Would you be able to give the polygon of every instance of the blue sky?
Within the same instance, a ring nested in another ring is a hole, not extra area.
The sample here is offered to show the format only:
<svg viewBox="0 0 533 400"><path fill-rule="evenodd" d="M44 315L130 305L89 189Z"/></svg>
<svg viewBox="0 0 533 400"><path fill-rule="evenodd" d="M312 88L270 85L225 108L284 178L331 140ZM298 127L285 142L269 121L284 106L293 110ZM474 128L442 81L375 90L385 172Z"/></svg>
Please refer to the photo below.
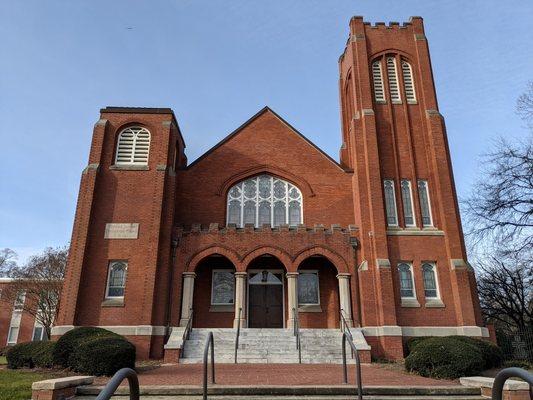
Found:
<svg viewBox="0 0 533 400"><path fill-rule="evenodd" d="M98 110L106 105L172 107L186 139L188 160L192 161L267 104L337 160L340 141L337 60L347 39L349 18L354 15L363 15L367 21L407 21L410 15L423 15L430 47L440 109L446 120L457 187L460 197L467 194L479 169L478 158L496 135L519 137L527 134L514 112L516 97L525 90L527 81L533 79L533 1L523 1L383 1L377 0L353 1L222 1L46 0L3 0L0 4L0 130L2 153L0 160L0 248L9 247L19 252L21 260L45 247L66 244L70 238L81 170L86 166L93 124L98 120Z"/></svg>

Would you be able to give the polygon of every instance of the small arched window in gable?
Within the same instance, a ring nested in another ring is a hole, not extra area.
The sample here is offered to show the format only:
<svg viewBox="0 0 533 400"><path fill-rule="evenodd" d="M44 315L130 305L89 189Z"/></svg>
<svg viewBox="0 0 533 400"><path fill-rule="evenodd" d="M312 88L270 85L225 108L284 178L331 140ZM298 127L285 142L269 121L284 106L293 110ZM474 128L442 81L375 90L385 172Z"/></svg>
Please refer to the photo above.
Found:
<svg viewBox="0 0 533 400"><path fill-rule="evenodd" d="M115 162L117 164L147 165L148 163L150 143L150 133L146 128L136 126L134 127L129 127L125 129L119 134Z"/></svg>
<svg viewBox="0 0 533 400"><path fill-rule="evenodd" d="M385 97L383 79L381 64L381 62L379 59L372 62L372 72L374 92L375 101L383 103L385 102Z"/></svg>
<svg viewBox="0 0 533 400"><path fill-rule="evenodd" d="M400 94L396 64L396 60L394 56L389 56L386 58L387 68L387 73L389 84L389 90L392 103L400 103L401 101Z"/></svg>
<svg viewBox="0 0 533 400"><path fill-rule="evenodd" d="M230 188L227 198L227 224L234 224L238 227L244 227L245 224L252 224L256 227L260 227L264 224L269 224L274 227L284 224L288 224L294 226L303 223L303 208L302 204L303 198L301 191L294 185L282 179L269 175L260 175L240 182Z"/></svg>
<svg viewBox="0 0 533 400"><path fill-rule="evenodd" d="M403 60L401 62L403 77L405 93L406 98L408 103L416 103L416 96L414 84L413 74L411 65L407 61Z"/></svg>

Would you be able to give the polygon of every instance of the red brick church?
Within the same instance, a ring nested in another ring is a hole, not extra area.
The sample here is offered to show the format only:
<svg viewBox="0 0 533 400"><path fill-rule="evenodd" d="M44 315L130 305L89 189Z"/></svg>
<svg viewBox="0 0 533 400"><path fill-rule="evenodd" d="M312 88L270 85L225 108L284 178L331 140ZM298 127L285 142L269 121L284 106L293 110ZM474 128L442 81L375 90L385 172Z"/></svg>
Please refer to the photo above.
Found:
<svg viewBox="0 0 533 400"><path fill-rule="evenodd" d="M126 336L137 346L139 358L180 357L181 343L177 338L189 326L233 333L239 323L244 329L259 328L272 333L290 331L297 320L302 330L338 331L343 317L358 335L360 348L382 358L403 358L403 343L408 337L448 335L489 336L481 320L474 274L467 261L444 121L438 109L427 40L421 17L412 17L409 23L371 24L356 16L351 20L348 40L339 61L339 83L342 130L340 161L332 159L269 107L265 107L194 162L188 163L183 135L171 108L104 107L95 125L88 164L82 174L66 278L54 335L59 335L77 326L101 326Z"/></svg>

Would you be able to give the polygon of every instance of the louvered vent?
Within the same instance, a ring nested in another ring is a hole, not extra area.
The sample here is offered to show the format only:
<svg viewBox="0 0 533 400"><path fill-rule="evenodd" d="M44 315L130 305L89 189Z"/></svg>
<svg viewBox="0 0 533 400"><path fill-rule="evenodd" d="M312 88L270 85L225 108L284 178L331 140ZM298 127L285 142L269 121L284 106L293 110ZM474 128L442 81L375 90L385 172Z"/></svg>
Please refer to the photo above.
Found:
<svg viewBox="0 0 533 400"><path fill-rule="evenodd" d="M402 60L402 68L404 84L406 98L408 102L416 102L416 97L414 85L413 75L411 66L407 61Z"/></svg>
<svg viewBox="0 0 533 400"><path fill-rule="evenodd" d="M399 88L397 72L396 65L396 61L394 57L387 57L387 70L388 74L389 86L391 101L396 103L401 102Z"/></svg>
<svg viewBox="0 0 533 400"><path fill-rule="evenodd" d="M148 159L150 143L150 135L149 131L141 127L129 127L122 131L119 136L116 157L116 164L128 164L145 165L148 163Z"/></svg>
<svg viewBox="0 0 533 400"><path fill-rule="evenodd" d="M373 77L374 89L375 100L378 102L385 102L383 79L380 60L377 60L372 63L372 73Z"/></svg>

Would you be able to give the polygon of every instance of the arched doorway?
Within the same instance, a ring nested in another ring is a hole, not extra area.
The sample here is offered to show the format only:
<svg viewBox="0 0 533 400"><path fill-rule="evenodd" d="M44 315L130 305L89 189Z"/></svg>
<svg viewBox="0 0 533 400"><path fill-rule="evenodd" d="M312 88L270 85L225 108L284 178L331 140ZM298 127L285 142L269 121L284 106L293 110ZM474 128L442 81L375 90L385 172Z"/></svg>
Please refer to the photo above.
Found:
<svg viewBox="0 0 533 400"><path fill-rule="evenodd" d="M307 257L302 261L298 267L298 307L300 323L302 327L309 328L339 328L340 308L339 288L337 276L338 272L334 264L325 257L318 255Z"/></svg>
<svg viewBox="0 0 533 400"><path fill-rule="evenodd" d="M194 284L193 306L194 312L193 327L198 328L203 328L216 326L222 328L230 328L233 326L235 302L235 268L232 262L227 258L221 255L215 254L207 257L200 261L195 270L196 276Z"/></svg>
<svg viewBox="0 0 533 400"><path fill-rule="evenodd" d="M247 301L248 307L248 328L283 328L285 325L285 300L286 296L285 291L285 276L286 270L283 264L276 257L269 255L263 255L255 259L249 264L247 269L248 275L248 297Z"/></svg>

